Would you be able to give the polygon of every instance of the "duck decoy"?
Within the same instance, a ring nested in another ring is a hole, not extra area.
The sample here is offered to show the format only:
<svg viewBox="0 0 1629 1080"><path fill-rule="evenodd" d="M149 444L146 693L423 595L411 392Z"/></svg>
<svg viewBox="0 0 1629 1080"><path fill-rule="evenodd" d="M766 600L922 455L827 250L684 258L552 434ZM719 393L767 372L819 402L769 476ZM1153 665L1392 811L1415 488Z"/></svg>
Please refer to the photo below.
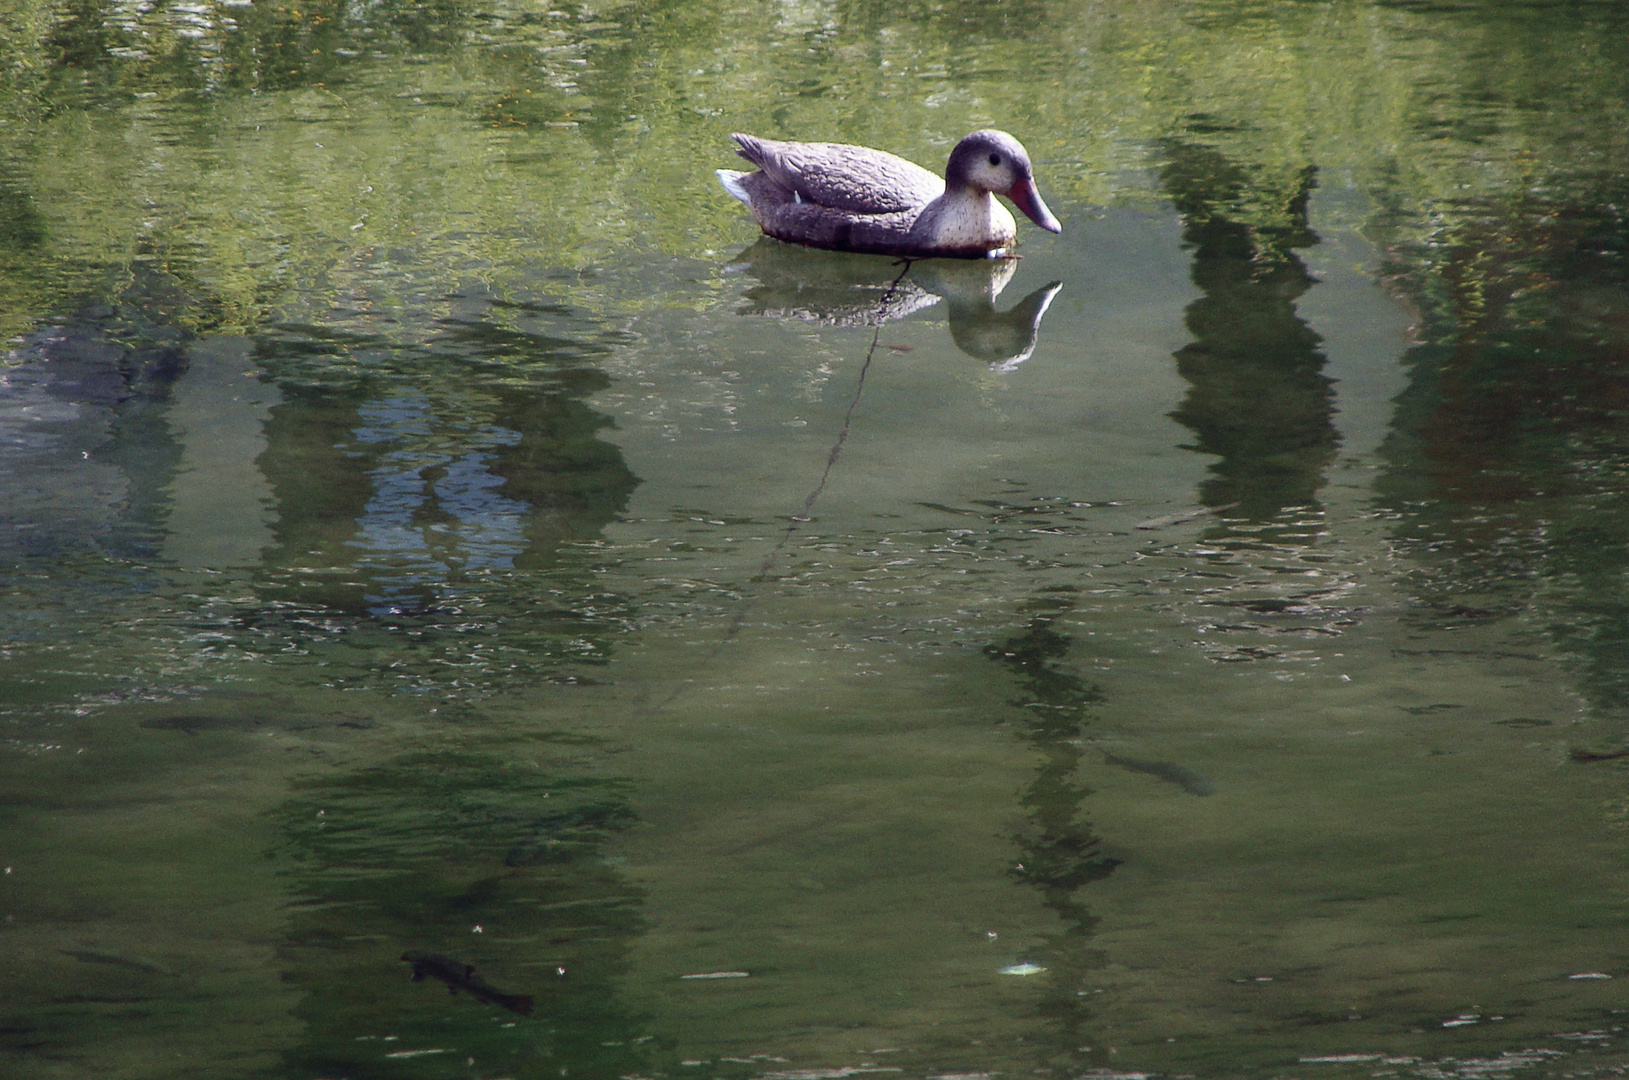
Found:
<svg viewBox="0 0 1629 1080"><path fill-rule="evenodd" d="M739 155L760 169L751 173L721 169L716 171L726 191L747 205L764 233L779 240L832 250L914 257L1006 258L1016 237L1015 219L992 195L1003 194L1041 228L1058 234L1062 228L1037 191L1028 154L1018 139L1000 130L975 130L960 141L949 156L944 180L918 165L887 152L848 144L773 141L732 133Z"/></svg>

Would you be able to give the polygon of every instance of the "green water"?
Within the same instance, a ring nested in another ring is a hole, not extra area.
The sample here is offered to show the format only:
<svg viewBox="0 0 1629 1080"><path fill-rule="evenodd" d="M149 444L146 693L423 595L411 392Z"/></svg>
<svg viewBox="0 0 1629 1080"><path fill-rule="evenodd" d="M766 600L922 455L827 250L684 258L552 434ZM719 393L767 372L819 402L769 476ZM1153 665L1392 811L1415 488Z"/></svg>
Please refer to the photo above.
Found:
<svg viewBox="0 0 1629 1080"><path fill-rule="evenodd" d="M25 1078L766 1078L1507 1077L1620 1075L1629 966L1629 757L1629 611L1629 10L1615 3L1347 2L382 4L0 2L0 1074ZM1026 142L1062 236L1020 224L1021 261L986 265L831 255L766 242L712 173L734 165L729 132L879 145L936 168L964 132L1004 127ZM534 1006L527 1016L410 977L404 951L445 955Z"/></svg>

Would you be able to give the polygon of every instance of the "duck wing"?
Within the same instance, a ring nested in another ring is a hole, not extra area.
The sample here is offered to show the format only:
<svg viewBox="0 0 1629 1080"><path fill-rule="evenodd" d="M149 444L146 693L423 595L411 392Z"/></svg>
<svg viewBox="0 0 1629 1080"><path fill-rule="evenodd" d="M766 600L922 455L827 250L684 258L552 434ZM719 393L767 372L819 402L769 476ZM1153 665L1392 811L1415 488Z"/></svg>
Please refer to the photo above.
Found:
<svg viewBox="0 0 1629 1080"><path fill-rule="evenodd" d="M944 193L944 182L938 176L907 160L882 151L846 144L772 141L737 133L730 136L738 145L738 154L758 167L770 181L789 192L796 200L855 214L885 214L917 209Z"/></svg>

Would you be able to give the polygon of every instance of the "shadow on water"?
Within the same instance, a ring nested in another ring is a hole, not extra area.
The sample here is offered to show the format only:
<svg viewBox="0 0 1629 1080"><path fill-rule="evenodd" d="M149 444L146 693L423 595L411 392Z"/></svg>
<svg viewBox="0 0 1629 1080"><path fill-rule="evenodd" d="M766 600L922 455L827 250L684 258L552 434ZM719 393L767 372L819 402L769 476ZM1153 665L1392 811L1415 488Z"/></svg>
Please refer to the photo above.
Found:
<svg viewBox="0 0 1629 1080"><path fill-rule="evenodd" d="M1175 353L1179 372L1191 387L1172 417L1195 433L1192 451L1218 456L1199 492L1205 507L1231 509L1230 515L1254 523L1274 522L1286 508L1316 509L1325 470L1334 459L1340 439L1333 425L1333 393L1318 335L1296 314L1295 302L1315 281L1294 250L1318 243L1308 223L1308 203L1317 179L1311 166L1283 186L1262 179L1211 147L1174 139L1164 146L1169 158L1159 177L1183 222L1183 240L1193 251L1192 279L1204 294L1187 308L1186 322L1195 339ZM1306 528L1285 524L1277 538L1295 540Z"/></svg>
<svg viewBox="0 0 1629 1080"><path fill-rule="evenodd" d="M1120 861L1102 852L1102 843L1084 809L1092 789L1076 780L1086 754L1085 737L1094 707L1102 701L1100 688L1057 666L1069 650L1069 638L1054 627L1055 620L1075 606L1073 596L1061 592L1035 599L1028 606L1035 611L1025 632L986 648L986 655L1009 670L1021 693L1013 702L1022 715L1020 734L1041 759L1035 775L1019 799L1027 826L1013 838L1019 853L1011 874L1040 893L1043 904L1059 918L1062 928L1024 960L1051 973L1038 1007L1049 1028L1046 1066L1059 1069L1106 1063L1109 1051L1086 1029L1092 1017L1086 973L1103 966L1103 957L1091 940L1098 921L1079 894L1082 888L1111 874Z"/></svg>
<svg viewBox="0 0 1629 1080"><path fill-rule="evenodd" d="M605 657L604 616L618 607L616 598L596 597L580 548L620 514L638 483L616 446L601 437L610 420L585 400L610 382L596 365L616 338L560 304L503 303L474 295L440 323L433 337L413 343L311 327L284 327L257 338L256 360L283 395L265 425L267 448L257 462L270 487L274 518L258 584L266 603L249 615L258 633L336 641L349 631L394 633L407 665L444 663L438 651L449 648L493 671L505 664L495 654L525 655L530 672L549 661L598 663Z"/></svg>
<svg viewBox="0 0 1629 1080"><path fill-rule="evenodd" d="M199 619L268 655L308 656L313 641L339 642L349 630L407 629L419 656L436 643L477 658L483 649L523 651L530 663L599 661L605 655L604 625L620 601L594 595L581 548L622 512L638 481L604 431L613 421L586 401L610 382L597 366L619 337L562 304L503 301L472 289L428 332L409 340L312 327L279 327L247 339L200 336L186 328L194 296L152 262L137 262L109 296L82 301L75 313L31 334L10 352L0 399L0 523L6 524L0 546L19 556L79 552L103 569L87 579L127 591L153 566L209 571L248 567L253 591L211 611L173 613L178 636L193 632ZM65 601L42 594L30 602L41 610Z"/></svg>
<svg viewBox="0 0 1629 1080"><path fill-rule="evenodd" d="M799 247L764 237L739 254L729 270L748 273L760 283L745 292L737 314L796 319L824 325L859 326L901 320L943 302L953 344L963 353L1001 371L1011 371L1034 354L1042 320L1063 283L1054 281L1038 288L1003 312L994 305L1018 269L1017 259L985 260L924 259L912 262L908 276L896 284L899 263L894 260Z"/></svg>
<svg viewBox="0 0 1629 1080"><path fill-rule="evenodd" d="M144 263L134 263L129 277L106 296L85 300L71 316L57 320L25 337L5 358L6 379L0 391L0 457L5 467L0 470L0 543L20 555L64 550L101 551L115 557L137 559L154 556L160 544L168 488L180 458L167 421L174 388L188 367L187 349L193 337L174 318L187 299L174 279Z"/></svg>
<svg viewBox="0 0 1629 1080"><path fill-rule="evenodd" d="M648 1067L660 1048L646 1030L647 1019L622 1006L618 987L641 929L643 896L604 859L603 843L634 821L622 782L563 771L547 757L562 750L592 751L591 740L541 736L523 753L425 752L298 784L295 795L278 813L286 837L282 850L296 902L280 954L285 979L302 991L296 1014L306 1023L303 1041L284 1055L289 1076L379 1075L425 1077L477 1074L615 1077ZM509 1007L450 990L437 974L415 982L403 955L446 957L457 975L472 965L477 986L501 992Z"/></svg>
<svg viewBox="0 0 1629 1080"><path fill-rule="evenodd" d="M386 647L399 671L426 688L490 690L503 680L542 681L562 664L599 663L609 652L603 609L572 545L594 539L624 508L638 480L601 432L610 422L584 400L609 382L596 366L614 338L563 305L502 303L478 295L467 298L421 343L287 326L260 339L256 358L284 393L267 424L268 448L259 460L275 503L274 541L263 564L263 593L278 602L262 624L297 637L301 617L318 616L359 656ZM593 753L593 742L543 734L507 743L501 755L472 749L414 753L304 782L282 811L292 889L301 896L282 951L286 978L300 988L306 1039L285 1058L293 1074L466 1075L469 1063L515 1075L619 1076L647 1068L656 1047L641 1018L621 1005L617 987L641 924L642 896L603 858L603 843L634 820L621 782L583 774L560 752ZM477 985L533 1001L528 1016L449 992L435 973L469 968ZM477 709L443 702L441 719L476 737L489 726ZM446 957L417 983L402 956Z"/></svg>
<svg viewBox="0 0 1629 1080"><path fill-rule="evenodd" d="M59 1053L144 1057L179 1029L196 1061L271 1042L287 1006L305 1024L279 1075L443 1075L472 1057L512 1072L617 1076L639 1069L653 1045L615 991L643 901L601 854L604 841L632 820L621 784L586 772L593 745L546 734L494 735L488 717L454 699L518 686L577 681L576 668L608 656L618 600L597 595L588 556L575 553L622 510L637 482L586 398L607 384L596 366L616 336L562 305L502 302L474 293L416 342L287 326L250 340L200 336L185 330L186 291L144 261L118 289L26 339L11 355L0 413L24 435L0 447L19 496L2 500L23 573L8 617L45 642L6 670L8 735L59 745L68 737L96 751L61 763L61 785L44 763L14 755L6 780L7 827L28 838L7 859L36 869L36 894L7 910L32 931L26 961L41 976L7 1005L5 1048L43 1069ZM220 881L235 903L260 886L237 845L276 823L290 887L300 898L281 937L282 975L299 996L268 1002L227 956L208 955L220 935L215 907L179 915L170 889ZM408 978L405 951L451 956L493 986L537 999L525 1018ZM102 849L61 823L79 814L164 848L157 862L121 849L106 880L75 877ZM461 738L457 751L415 751L422 729L391 691L430 692ZM266 543L230 566L175 562L175 546L208 552L208 538L251 536L262 516ZM256 407L227 410L228 431L199 418L245 386ZM336 710L310 686L372 690ZM63 875L72 904L97 910L94 923L59 904L51 875ZM141 617L141 632L104 615L111 604ZM26 574L32 550L54 560L50 574ZM227 830L188 831L217 814L237 818ZM473 744L481 736L507 742L502 758ZM64 720L67 709L91 701L98 716ZM71 673L56 669L65 639L74 651ZM138 985L106 998L113 975ZM74 567L75 551L103 572ZM199 395L211 378L228 390Z"/></svg>
<svg viewBox="0 0 1629 1080"><path fill-rule="evenodd" d="M609 350L602 331L572 337L527 324L563 321L556 309L493 305L475 316L444 319L436 337L420 345L297 326L258 339L257 360L282 387L288 403L273 410L261 464L272 485L278 510L270 566L306 566L314 553L330 566L360 569L362 581L348 581L330 591L326 602L344 610L377 614L434 607L439 586L488 569L546 569L557 565L563 547L594 536L623 510L637 482L616 447L599 436L612 421L584 401L611 382L593 363Z"/></svg>

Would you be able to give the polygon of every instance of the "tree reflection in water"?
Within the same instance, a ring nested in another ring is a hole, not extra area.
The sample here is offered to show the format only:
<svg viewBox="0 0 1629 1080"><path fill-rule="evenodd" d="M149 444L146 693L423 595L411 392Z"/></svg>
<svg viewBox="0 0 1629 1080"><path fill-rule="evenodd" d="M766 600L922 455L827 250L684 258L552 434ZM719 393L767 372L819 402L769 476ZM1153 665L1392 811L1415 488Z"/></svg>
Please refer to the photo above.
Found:
<svg viewBox="0 0 1629 1080"><path fill-rule="evenodd" d="M1190 450L1219 456L1199 494L1205 507L1234 507L1233 516L1255 523L1273 522L1289 507L1316 509L1325 471L1334 459L1340 439L1333 425L1333 391L1319 337L1296 313L1295 302L1315 281L1294 250L1318 242L1308 223L1308 203L1315 184L1315 169L1310 166L1279 185L1254 175L1211 147L1183 141L1167 142L1168 161L1159 175L1182 220L1184 242L1193 250L1193 280L1205 293L1187 308L1186 322L1195 339L1175 353L1179 372L1191 387L1172 417L1196 433ZM1306 533L1306 527L1286 522L1281 537L1289 540Z"/></svg>
<svg viewBox="0 0 1629 1080"><path fill-rule="evenodd" d="M1048 969L1051 978L1038 1007L1051 1026L1047 1065L1057 1068L1104 1063L1108 1050L1086 1030L1092 1016L1088 1003L1087 973L1102 966L1103 958L1091 941L1098 920L1078 894L1083 887L1111 875L1119 861L1102 853L1102 843L1084 809L1092 790L1075 779L1086 750L1083 739L1094 708L1102 699L1100 688L1057 666L1069 650L1069 638L1052 625L1075 604L1067 591L1034 599L1029 605L1035 612L1024 632L986 648L986 654L1014 674L1020 694L1014 701L1022 718L1021 737L1035 750L1041 762L1019 801L1028 823L1014 838L1018 852L1012 875L1038 890L1045 906L1056 914L1063 927L1026 959Z"/></svg>

